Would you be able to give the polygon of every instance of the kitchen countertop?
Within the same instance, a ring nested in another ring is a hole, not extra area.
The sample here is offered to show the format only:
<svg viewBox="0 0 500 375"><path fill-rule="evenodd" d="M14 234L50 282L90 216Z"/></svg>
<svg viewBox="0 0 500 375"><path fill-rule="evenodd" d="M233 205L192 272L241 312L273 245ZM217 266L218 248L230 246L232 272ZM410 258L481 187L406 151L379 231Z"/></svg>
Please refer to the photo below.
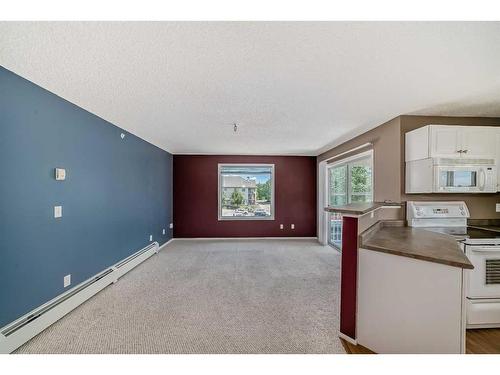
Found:
<svg viewBox="0 0 500 375"><path fill-rule="evenodd" d="M324 211L330 212L334 212L346 214L357 215L362 215L370 212L378 208L383 207L392 206L401 207L401 203L385 202L369 202L367 203L353 203L345 205L335 206L331 206L325 207Z"/></svg>
<svg viewBox="0 0 500 375"><path fill-rule="evenodd" d="M423 229L403 226L403 222L385 224L382 220L360 235L360 248L401 256L467 269L473 269L474 267L459 246L456 240L449 235L433 232Z"/></svg>

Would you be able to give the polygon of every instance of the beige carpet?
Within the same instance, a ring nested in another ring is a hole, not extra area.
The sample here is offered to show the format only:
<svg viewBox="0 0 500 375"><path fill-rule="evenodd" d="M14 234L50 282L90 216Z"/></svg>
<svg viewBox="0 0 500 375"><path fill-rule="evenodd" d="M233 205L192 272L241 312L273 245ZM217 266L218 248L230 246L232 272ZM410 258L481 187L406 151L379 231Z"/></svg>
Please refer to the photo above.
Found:
<svg viewBox="0 0 500 375"><path fill-rule="evenodd" d="M345 353L338 337L338 312L339 254L329 247L322 246L313 240L175 240L160 252L127 274L115 284L108 287L20 348L16 353Z"/></svg>

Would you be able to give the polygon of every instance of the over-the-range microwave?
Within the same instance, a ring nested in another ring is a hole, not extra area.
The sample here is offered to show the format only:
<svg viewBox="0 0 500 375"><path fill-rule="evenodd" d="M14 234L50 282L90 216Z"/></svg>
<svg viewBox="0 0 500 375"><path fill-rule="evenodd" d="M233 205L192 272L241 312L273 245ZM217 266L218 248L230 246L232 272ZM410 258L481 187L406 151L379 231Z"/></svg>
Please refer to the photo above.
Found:
<svg viewBox="0 0 500 375"><path fill-rule="evenodd" d="M497 191L497 168L493 159L469 159L447 158L430 158L421 160L411 161L406 163L406 193L493 193Z"/></svg>

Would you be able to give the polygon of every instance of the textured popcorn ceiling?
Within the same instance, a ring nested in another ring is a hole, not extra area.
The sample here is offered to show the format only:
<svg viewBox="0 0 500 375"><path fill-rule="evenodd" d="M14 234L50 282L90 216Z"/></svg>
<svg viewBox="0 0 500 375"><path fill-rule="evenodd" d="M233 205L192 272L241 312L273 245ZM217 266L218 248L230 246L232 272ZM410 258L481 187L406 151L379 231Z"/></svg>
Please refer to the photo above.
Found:
<svg viewBox="0 0 500 375"><path fill-rule="evenodd" d="M0 22L0 65L172 153L259 154L301 154L312 155L401 114L500 116L500 23L441 23L265 22L143 22L96 22L88 23L48 22L42 23ZM233 121L240 125L237 133L233 133Z"/></svg>

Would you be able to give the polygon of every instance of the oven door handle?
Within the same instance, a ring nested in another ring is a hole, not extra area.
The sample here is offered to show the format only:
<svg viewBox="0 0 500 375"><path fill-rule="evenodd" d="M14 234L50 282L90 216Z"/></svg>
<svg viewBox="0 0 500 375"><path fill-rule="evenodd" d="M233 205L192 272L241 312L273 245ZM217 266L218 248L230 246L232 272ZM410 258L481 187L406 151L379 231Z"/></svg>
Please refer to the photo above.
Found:
<svg viewBox="0 0 500 375"><path fill-rule="evenodd" d="M491 248L486 247L472 246L468 246L468 247L472 252L485 253L495 253L495 252L500 254L500 247L496 246L492 246Z"/></svg>

